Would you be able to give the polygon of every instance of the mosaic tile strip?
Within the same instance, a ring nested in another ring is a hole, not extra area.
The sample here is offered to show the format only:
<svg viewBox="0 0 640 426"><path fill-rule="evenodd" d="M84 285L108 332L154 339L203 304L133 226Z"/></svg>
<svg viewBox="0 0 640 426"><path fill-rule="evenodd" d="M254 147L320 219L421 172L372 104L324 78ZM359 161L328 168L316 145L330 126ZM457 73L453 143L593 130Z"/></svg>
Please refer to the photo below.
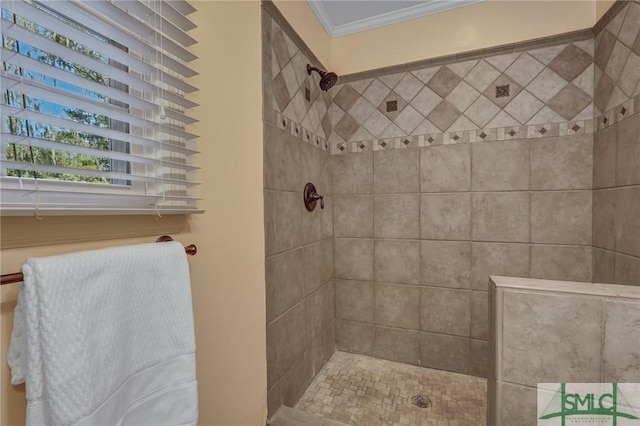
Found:
<svg viewBox="0 0 640 426"><path fill-rule="evenodd" d="M327 140L321 137L317 134L305 128L301 125L286 117L279 113L276 113L276 119L277 127L287 131L300 139L304 142L308 143L324 151L328 151L329 147Z"/></svg>
<svg viewBox="0 0 640 426"><path fill-rule="evenodd" d="M486 424L486 380L480 378L419 367L337 351L332 357L311 384L296 406L299 410L342 423L359 426L385 425L477 426ZM412 398L416 396L422 396L430 400L429 408L422 408L413 404Z"/></svg>
<svg viewBox="0 0 640 426"><path fill-rule="evenodd" d="M374 151L443 145L471 143L539 138L580 135L594 133L594 120L589 119L558 123L552 123L524 126L512 126L490 129L469 130L453 132L424 134L401 137L377 139L349 142L342 142L331 144L331 155L338 155L353 152Z"/></svg>
<svg viewBox="0 0 640 426"><path fill-rule="evenodd" d="M597 117L594 121L596 125L596 130L601 130L634 116L640 113L640 95L637 95L621 104Z"/></svg>

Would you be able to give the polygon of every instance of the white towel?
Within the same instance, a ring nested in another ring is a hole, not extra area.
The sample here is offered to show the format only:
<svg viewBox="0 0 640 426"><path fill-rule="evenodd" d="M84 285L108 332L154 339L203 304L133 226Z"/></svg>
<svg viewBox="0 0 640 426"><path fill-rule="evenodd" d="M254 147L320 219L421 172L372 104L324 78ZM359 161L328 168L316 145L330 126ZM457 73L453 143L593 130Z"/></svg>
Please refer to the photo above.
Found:
<svg viewBox="0 0 640 426"><path fill-rule="evenodd" d="M197 384L195 376L195 346L192 305L188 265L183 246L175 241L82 252L58 256L28 259L23 266L24 282L19 289L8 359L12 372L12 384L26 383L27 399L27 425L197 425Z"/></svg>

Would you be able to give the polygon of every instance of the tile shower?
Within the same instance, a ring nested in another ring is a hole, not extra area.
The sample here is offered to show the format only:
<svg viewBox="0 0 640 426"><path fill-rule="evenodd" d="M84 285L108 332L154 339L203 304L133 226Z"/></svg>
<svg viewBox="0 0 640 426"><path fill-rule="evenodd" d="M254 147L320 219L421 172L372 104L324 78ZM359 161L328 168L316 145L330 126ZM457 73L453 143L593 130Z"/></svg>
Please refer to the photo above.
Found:
<svg viewBox="0 0 640 426"><path fill-rule="evenodd" d="M624 284L640 284L640 132L640 2L630 2L615 6L615 12L591 30L533 43L471 54L463 58L397 66L389 73L373 71L343 78L327 93L319 91L317 77L305 74L306 63L322 66L273 6L264 6L263 19L265 210L267 285L267 355L270 416L281 405L294 406L335 350L486 378L488 365L488 274ZM305 182L313 182L326 199L325 210L305 211L301 194Z"/></svg>

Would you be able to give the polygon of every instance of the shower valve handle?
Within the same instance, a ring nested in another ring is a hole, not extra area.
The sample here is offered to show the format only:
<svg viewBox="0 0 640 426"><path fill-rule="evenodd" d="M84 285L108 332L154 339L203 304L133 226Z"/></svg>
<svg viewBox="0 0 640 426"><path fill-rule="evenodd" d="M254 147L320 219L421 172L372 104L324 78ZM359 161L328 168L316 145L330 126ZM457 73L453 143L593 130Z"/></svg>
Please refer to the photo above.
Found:
<svg viewBox="0 0 640 426"><path fill-rule="evenodd" d="M315 201L320 200L320 205L321 209L324 209L324 198L323 196L316 193L313 193L309 195L310 202L311 201Z"/></svg>
<svg viewBox="0 0 640 426"><path fill-rule="evenodd" d="M321 209L324 209L324 196L318 194L315 187L312 183L306 183L303 193L303 199L305 206L308 211L313 211L315 208L318 200L320 200L320 205Z"/></svg>

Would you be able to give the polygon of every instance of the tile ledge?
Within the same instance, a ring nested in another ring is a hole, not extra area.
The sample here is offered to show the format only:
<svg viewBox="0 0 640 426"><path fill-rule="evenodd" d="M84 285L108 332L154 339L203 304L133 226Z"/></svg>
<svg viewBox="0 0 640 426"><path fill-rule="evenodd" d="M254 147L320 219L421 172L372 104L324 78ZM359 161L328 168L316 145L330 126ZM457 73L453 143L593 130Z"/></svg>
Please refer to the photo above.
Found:
<svg viewBox="0 0 640 426"><path fill-rule="evenodd" d="M495 276L489 276L492 289L502 288L509 289L532 290L559 293L564 293L579 294L617 298L640 299L640 287L624 285L563 281L513 277Z"/></svg>

